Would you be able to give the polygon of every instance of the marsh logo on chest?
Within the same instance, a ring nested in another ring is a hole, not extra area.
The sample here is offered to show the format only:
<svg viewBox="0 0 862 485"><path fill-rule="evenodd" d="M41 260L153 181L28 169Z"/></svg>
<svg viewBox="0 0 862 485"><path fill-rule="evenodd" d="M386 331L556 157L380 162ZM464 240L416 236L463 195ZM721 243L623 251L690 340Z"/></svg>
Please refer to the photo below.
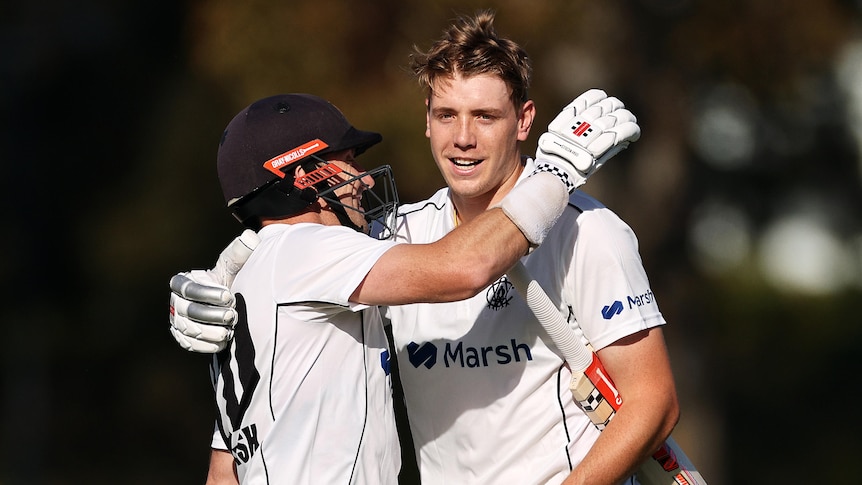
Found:
<svg viewBox="0 0 862 485"><path fill-rule="evenodd" d="M496 311L501 309L509 305L513 297L514 285L504 276L489 287L486 293L486 300L489 308Z"/></svg>
<svg viewBox="0 0 862 485"><path fill-rule="evenodd" d="M445 368L467 368L490 367L496 365L505 365L533 361L532 350L529 345L512 338L507 342L499 344L476 346L467 345L462 341L445 342L441 350L434 343L426 342L419 344L411 341L406 347L409 362L414 368L419 369L423 367L430 370L438 364L438 355Z"/></svg>

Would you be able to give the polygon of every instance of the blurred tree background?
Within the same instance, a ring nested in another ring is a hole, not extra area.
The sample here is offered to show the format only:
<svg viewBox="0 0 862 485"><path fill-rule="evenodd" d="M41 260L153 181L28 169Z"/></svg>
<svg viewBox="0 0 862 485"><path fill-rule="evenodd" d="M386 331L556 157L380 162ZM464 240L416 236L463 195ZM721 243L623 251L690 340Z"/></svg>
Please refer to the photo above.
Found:
<svg viewBox="0 0 862 485"><path fill-rule="evenodd" d="M417 1L273 0L13 2L0 4L0 155L7 228L0 244L3 292L11 297L2 308L0 484L204 483L213 410L207 373L208 357L183 352L168 334L168 279L179 270L210 267L220 249L241 230L224 209L215 171L217 141L231 116L255 99L280 92L310 92L332 100L358 127L383 132L385 142L364 156L364 165L393 164L403 201L426 197L443 185L424 138L423 94L406 71L412 44L426 48L455 15L487 7L497 10L497 30L524 45L535 62L533 96L540 110L529 148L561 106L588 88L599 87L620 98L639 116L643 138L607 165L585 188L625 218L639 236L642 256L668 326L666 330L684 413L674 435L713 484L853 483L858 475L853 458L862 454L862 418L853 410L860 399L862 325L854 313L862 301L862 40L860 0L784 1L610 0L603 2L560 0Z"/></svg>

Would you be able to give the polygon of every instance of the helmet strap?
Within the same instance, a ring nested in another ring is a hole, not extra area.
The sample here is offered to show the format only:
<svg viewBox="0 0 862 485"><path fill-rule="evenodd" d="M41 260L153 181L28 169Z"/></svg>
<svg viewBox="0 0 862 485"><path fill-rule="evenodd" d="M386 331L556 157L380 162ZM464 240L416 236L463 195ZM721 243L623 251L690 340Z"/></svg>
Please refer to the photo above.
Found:
<svg viewBox="0 0 862 485"><path fill-rule="evenodd" d="M339 204L334 204L328 203L327 205L332 209L339 221L343 226L351 228L359 232L364 232L362 227L356 225L349 217L343 205Z"/></svg>
<svg viewBox="0 0 862 485"><path fill-rule="evenodd" d="M239 201L230 208L234 216L244 225L255 230L260 230L260 220L264 218L285 217L298 213L317 201L317 191L310 187L301 189L294 186L292 177L283 179L277 179L274 183L263 186L252 196Z"/></svg>

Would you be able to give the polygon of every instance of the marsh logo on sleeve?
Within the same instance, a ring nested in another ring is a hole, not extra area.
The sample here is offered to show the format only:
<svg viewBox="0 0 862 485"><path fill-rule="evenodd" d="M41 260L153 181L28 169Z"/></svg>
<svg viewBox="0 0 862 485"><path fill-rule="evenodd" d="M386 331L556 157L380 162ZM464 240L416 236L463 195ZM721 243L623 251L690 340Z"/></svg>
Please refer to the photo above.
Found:
<svg viewBox="0 0 862 485"><path fill-rule="evenodd" d="M610 305L604 306L601 312L604 319L609 320L615 316L623 311L623 305L621 301L617 300Z"/></svg>
<svg viewBox="0 0 862 485"><path fill-rule="evenodd" d="M655 304L655 296L651 289L647 289L643 294L637 295L630 295L625 297L625 304L623 301L617 300L610 304L603 307L601 311L602 316L605 320L609 320L626 310L632 309L636 307L641 307Z"/></svg>

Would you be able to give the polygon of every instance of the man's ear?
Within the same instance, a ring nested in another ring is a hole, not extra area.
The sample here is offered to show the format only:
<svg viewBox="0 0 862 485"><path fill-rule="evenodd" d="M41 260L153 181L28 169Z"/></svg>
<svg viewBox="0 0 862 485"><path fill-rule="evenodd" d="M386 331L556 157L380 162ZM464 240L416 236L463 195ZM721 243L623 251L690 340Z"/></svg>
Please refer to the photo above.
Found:
<svg viewBox="0 0 862 485"><path fill-rule="evenodd" d="M531 100L525 102L520 111L518 126L517 139L522 142L527 140L530 130L535 119L536 111L535 103Z"/></svg>

